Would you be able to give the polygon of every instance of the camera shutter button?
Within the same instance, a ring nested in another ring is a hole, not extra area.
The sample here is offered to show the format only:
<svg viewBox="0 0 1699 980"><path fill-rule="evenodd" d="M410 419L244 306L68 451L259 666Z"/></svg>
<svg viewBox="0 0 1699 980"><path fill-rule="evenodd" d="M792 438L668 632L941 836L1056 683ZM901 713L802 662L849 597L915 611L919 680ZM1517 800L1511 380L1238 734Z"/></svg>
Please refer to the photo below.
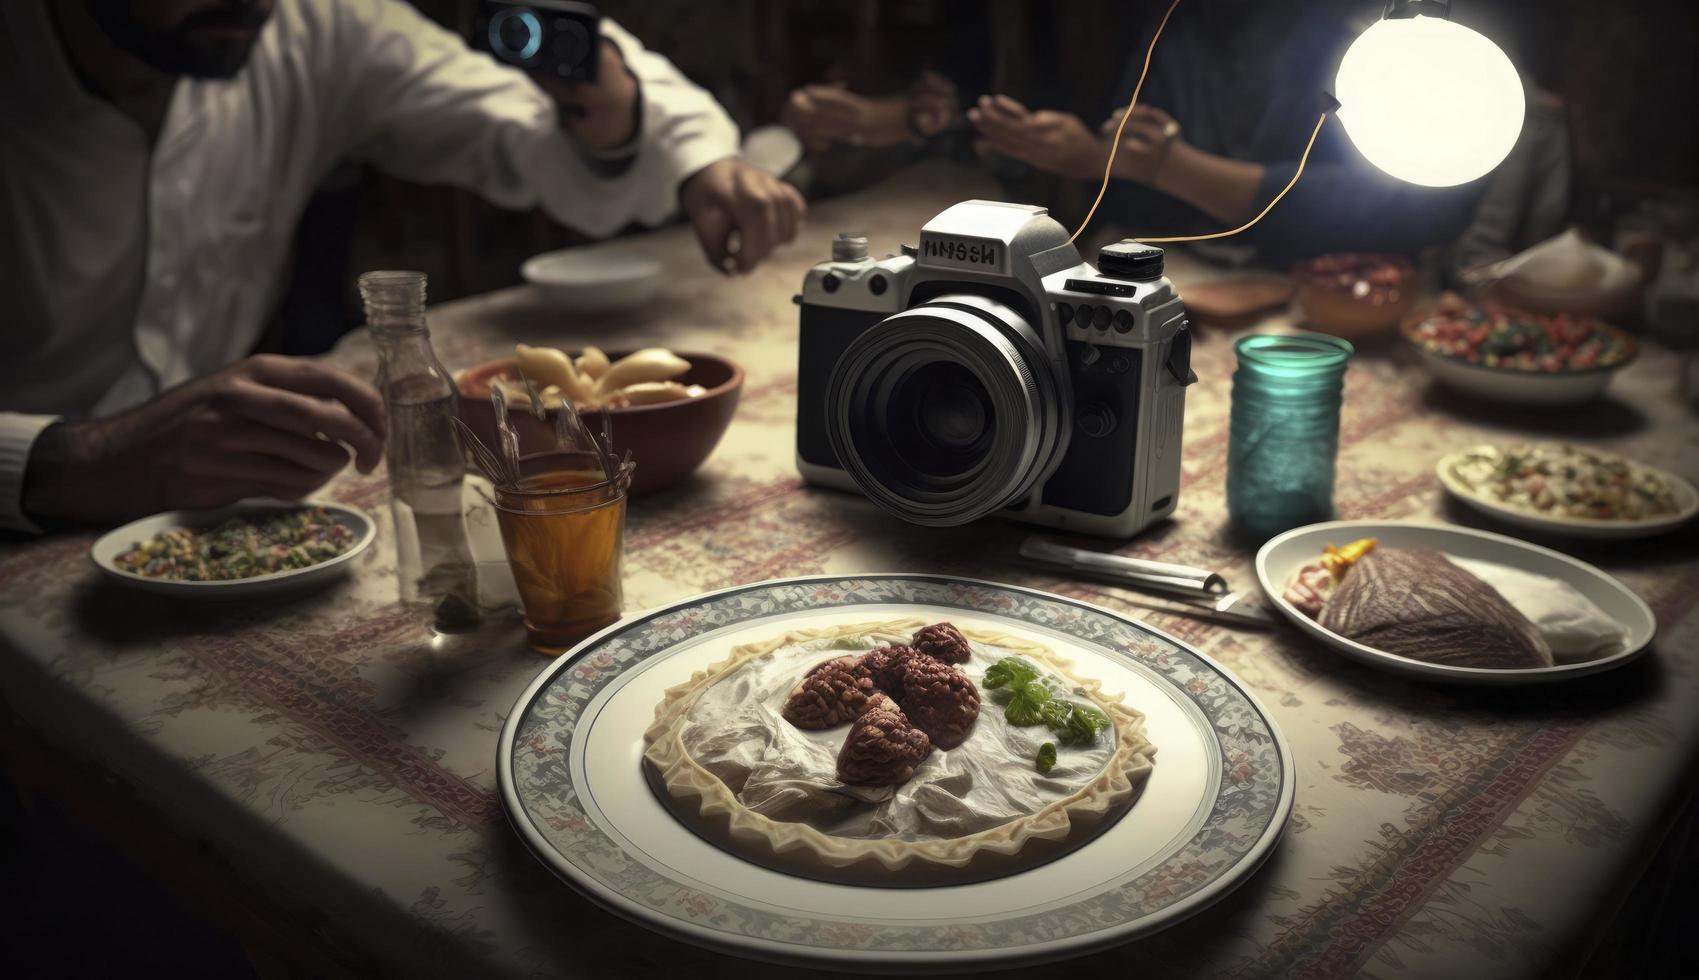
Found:
<svg viewBox="0 0 1699 980"><path fill-rule="evenodd" d="M1105 436L1113 432L1117 423L1116 415L1108 406L1100 402L1091 402L1081 407L1077 417L1077 426L1085 436L1096 438Z"/></svg>

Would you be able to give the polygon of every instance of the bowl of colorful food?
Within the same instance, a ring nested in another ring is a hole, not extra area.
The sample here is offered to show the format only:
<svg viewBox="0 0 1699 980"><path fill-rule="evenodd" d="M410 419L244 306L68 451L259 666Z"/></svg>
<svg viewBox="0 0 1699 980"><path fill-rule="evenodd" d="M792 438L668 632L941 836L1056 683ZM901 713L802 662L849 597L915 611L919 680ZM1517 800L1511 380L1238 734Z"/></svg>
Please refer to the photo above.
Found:
<svg viewBox="0 0 1699 980"><path fill-rule="evenodd" d="M375 536L375 523L360 510L336 504L255 499L212 510L166 512L137 520L104 534L91 548L91 559L111 579L146 590L187 597L230 599L291 590L323 583L345 572L355 557L368 548Z"/></svg>
<svg viewBox="0 0 1699 980"><path fill-rule="evenodd" d="M1414 263L1402 256L1364 253L1340 253L1320 256L1293 268L1297 300L1307 324L1313 329L1359 343L1387 335L1413 307L1419 293Z"/></svg>
<svg viewBox="0 0 1699 980"><path fill-rule="evenodd" d="M1436 379L1466 393L1497 401L1533 405L1573 404L1597 397L1608 387L1613 373L1630 363L1638 353L1634 337L1593 317L1564 314L1538 314L1489 302L1476 304L1449 293L1428 309L1406 320L1402 333Z"/></svg>
<svg viewBox="0 0 1699 980"><path fill-rule="evenodd" d="M1570 537L1607 540L1641 538L1672 530L1699 514L1699 489L1674 474L1615 455L1565 444L1484 445L1445 456L1436 466L1437 477L1448 492L1466 505L1513 526Z"/></svg>
<svg viewBox="0 0 1699 980"><path fill-rule="evenodd" d="M608 352L585 346L576 357L556 348L519 345L515 357L489 361L458 373L461 420L492 450L498 446L491 389L500 388L523 453L554 445L553 423L536 417L531 410L532 392L548 410L571 402L595 434L602 434L598 414L607 412L613 454L617 457L629 450L636 464L629 493L639 495L668 487L690 475L709 457L729 426L737 406L744 377L743 369L728 359L708 353L677 353L661 348Z"/></svg>

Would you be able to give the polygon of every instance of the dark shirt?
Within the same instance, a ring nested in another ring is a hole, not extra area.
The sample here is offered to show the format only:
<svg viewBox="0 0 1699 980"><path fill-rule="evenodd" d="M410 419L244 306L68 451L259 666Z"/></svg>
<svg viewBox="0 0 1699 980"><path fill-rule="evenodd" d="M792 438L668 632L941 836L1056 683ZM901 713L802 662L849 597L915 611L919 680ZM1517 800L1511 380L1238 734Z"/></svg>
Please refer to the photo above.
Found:
<svg viewBox="0 0 1699 980"><path fill-rule="evenodd" d="M1345 26L1344 5L1214 0L1188 0L1178 7L1159 41L1140 102L1167 111L1182 127L1180 137L1202 151L1266 165L1255 206L1259 211L1290 179L1322 108L1322 93L1332 91L1340 60L1354 36ZM1255 247L1258 262L1277 266L1332 251L1372 251L1413 254L1428 245L1452 241L1468 223L1485 181L1441 189L1413 186L1383 174L1356 151L1338 120L1331 117L1321 130L1302 178L1268 216L1243 235L1225 240ZM1129 234L1155 236L1195 234L1224 230L1224 223L1171 196L1126 180L1113 185L1103 207ZM1122 82L1092 126L1123 105L1134 88L1155 22L1129 51Z"/></svg>

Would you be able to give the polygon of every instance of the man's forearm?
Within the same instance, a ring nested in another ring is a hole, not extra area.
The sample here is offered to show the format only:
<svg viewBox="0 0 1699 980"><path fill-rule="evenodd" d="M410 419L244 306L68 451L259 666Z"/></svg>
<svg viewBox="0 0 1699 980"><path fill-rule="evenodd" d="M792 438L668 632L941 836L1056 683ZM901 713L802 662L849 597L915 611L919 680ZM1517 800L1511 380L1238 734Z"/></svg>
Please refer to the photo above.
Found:
<svg viewBox="0 0 1699 980"><path fill-rule="evenodd" d="M1260 164L1236 160L1202 151L1186 143L1176 142L1154 179L1156 188L1197 208L1226 224L1236 225L1250 218L1258 205L1257 192L1266 169Z"/></svg>

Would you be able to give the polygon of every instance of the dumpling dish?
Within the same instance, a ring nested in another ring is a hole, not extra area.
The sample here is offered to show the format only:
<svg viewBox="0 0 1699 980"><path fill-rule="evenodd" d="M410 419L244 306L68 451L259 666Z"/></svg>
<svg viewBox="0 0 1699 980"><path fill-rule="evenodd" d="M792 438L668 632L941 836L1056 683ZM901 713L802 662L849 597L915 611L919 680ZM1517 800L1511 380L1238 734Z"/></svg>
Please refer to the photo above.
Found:
<svg viewBox="0 0 1699 980"><path fill-rule="evenodd" d="M750 860L796 874L862 884L933 884L971 880L1016 871L1066 852L1118 817L1136 800L1153 765L1154 748L1144 737L1143 716L1046 648L1026 640L913 619L795 632L744 647L667 691L645 736L645 770L664 806L701 836Z"/></svg>

